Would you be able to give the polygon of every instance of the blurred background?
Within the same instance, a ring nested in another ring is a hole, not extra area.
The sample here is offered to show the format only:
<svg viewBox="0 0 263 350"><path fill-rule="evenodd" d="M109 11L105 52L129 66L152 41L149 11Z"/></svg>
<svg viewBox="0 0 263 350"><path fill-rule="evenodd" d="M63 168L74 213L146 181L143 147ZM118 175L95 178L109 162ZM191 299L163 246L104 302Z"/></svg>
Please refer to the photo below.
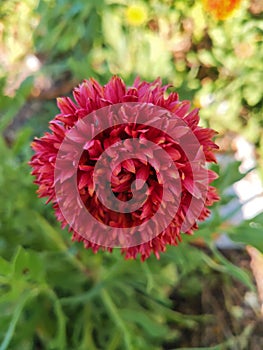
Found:
<svg viewBox="0 0 263 350"><path fill-rule="evenodd" d="M103 0L0 0L0 277L0 350L26 350L59 349L63 350L124 349L208 349L261 350L263 346L263 213L263 4L261 0L228 1L206 0L151 0L147 1ZM153 256L147 262L125 261L117 249L113 254L100 252L96 255L84 249L82 244L72 243L67 230L62 231L56 222L51 206L37 198L28 162L32 154L30 144L34 136L41 136L48 128L48 123L58 112L56 101L57 97L71 94L72 89L84 79L93 77L103 84L114 74L120 75L127 84L131 84L136 76L148 81L161 77L164 84L169 83L182 99L192 100L192 106L200 108L201 124L216 129L219 133L216 141L219 145L218 164L212 167L221 175L215 182L222 200L212 208L212 215L200 228L193 237L186 237L178 247L169 247L159 261Z"/></svg>

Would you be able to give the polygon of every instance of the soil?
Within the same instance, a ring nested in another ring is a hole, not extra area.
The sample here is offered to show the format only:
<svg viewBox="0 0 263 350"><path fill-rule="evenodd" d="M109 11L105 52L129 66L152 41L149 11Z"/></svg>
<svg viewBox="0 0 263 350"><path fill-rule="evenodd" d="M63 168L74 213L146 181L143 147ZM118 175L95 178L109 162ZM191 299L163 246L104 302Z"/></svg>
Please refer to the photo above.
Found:
<svg viewBox="0 0 263 350"><path fill-rule="evenodd" d="M200 277L200 282L202 286L200 293L185 297L181 288L177 289L172 293L171 298L173 302L174 309L185 314L204 316L204 322L201 317L196 327L189 329L181 329L179 333L181 334L177 341L164 344L163 350L182 349L206 349L210 348L216 350L263 350L263 315L261 314L256 293L251 292L247 287L235 280L219 273L214 274ZM220 252L230 261L243 269L250 270L250 258L246 252L241 250L228 250ZM205 320L205 315L213 316L209 320Z"/></svg>

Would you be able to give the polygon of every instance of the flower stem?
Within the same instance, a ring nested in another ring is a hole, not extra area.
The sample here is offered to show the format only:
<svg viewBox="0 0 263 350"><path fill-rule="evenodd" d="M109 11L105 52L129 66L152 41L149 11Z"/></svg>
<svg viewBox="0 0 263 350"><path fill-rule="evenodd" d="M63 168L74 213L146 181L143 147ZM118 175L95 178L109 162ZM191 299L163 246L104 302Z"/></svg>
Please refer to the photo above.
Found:
<svg viewBox="0 0 263 350"><path fill-rule="evenodd" d="M133 349L129 332L125 324L119 314L115 304L113 302L109 294L106 290L105 287L101 292L101 297L104 303L104 304L108 311L110 316L111 316L112 320L120 330L122 332L126 349L128 350L132 350Z"/></svg>

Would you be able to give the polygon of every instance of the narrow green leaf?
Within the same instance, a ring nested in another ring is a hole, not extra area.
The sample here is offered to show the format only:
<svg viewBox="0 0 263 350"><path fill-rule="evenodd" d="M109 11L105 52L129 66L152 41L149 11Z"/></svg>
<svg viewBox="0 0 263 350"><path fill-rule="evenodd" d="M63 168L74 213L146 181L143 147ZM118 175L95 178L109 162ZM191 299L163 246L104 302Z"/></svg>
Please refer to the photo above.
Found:
<svg viewBox="0 0 263 350"><path fill-rule="evenodd" d="M237 266L236 266L227 260L217 249L214 245L213 242L210 246L210 247L213 252L215 256L225 268L225 271L233 277L240 281L250 289L254 291L255 291L255 287L250 276L247 273Z"/></svg>
<svg viewBox="0 0 263 350"><path fill-rule="evenodd" d="M19 319L25 305L31 298L35 296L35 291L31 291L25 295L23 295L19 301L15 310L7 331L3 340L3 341L0 346L0 350L4 350L8 349L10 343L14 334L16 325L17 325Z"/></svg>
<svg viewBox="0 0 263 350"><path fill-rule="evenodd" d="M169 330L166 326L154 321L149 315L148 315L146 310L136 310L124 308L124 309L120 310L119 312L124 321L132 322L130 323L132 324L134 323L141 327L144 331L152 337L164 337L168 334Z"/></svg>

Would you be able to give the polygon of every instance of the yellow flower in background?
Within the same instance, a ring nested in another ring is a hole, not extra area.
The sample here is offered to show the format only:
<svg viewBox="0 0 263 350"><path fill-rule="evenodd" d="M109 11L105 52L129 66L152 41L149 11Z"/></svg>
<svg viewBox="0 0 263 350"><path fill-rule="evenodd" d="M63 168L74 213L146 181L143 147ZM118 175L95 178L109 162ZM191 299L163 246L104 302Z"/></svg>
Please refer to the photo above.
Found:
<svg viewBox="0 0 263 350"><path fill-rule="evenodd" d="M205 10L210 13L213 17L219 20L224 20L232 16L235 10L240 7L242 0L202 0L204 5Z"/></svg>
<svg viewBox="0 0 263 350"><path fill-rule="evenodd" d="M126 11L126 15L127 23L132 26L139 26L145 23L147 19L148 16L146 7L140 4L135 4L127 7Z"/></svg>

